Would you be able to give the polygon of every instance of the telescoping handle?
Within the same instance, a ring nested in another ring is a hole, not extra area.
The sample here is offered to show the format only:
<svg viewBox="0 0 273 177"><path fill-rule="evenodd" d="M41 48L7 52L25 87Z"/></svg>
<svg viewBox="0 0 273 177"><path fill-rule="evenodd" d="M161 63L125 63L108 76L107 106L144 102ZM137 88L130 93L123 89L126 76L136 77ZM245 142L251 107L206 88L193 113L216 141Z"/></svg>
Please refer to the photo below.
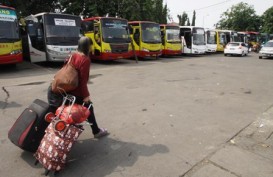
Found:
<svg viewBox="0 0 273 177"><path fill-rule="evenodd" d="M84 104L89 104L88 109L90 109L93 104L92 102L87 103L83 102L82 106L86 105Z"/></svg>

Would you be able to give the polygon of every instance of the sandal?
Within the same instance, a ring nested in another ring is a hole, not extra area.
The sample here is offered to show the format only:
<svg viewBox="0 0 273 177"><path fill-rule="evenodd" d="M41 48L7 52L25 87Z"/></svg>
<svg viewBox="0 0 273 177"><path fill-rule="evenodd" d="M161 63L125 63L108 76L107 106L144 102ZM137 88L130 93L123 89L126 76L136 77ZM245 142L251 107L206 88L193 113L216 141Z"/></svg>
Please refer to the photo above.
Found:
<svg viewBox="0 0 273 177"><path fill-rule="evenodd" d="M95 134L94 137L95 138L99 139L100 138L105 136L109 134L107 130L108 129L101 128L100 129L99 133Z"/></svg>

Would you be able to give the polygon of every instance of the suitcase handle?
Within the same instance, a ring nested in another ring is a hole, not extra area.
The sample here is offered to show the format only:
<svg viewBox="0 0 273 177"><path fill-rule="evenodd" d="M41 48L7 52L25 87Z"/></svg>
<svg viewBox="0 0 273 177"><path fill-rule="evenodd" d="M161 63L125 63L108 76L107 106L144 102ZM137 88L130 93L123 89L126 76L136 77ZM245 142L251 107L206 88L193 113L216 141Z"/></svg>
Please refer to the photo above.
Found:
<svg viewBox="0 0 273 177"><path fill-rule="evenodd" d="M88 109L90 109L93 104L94 103L90 102L89 103ZM88 103L83 102L82 106L83 106Z"/></svg>

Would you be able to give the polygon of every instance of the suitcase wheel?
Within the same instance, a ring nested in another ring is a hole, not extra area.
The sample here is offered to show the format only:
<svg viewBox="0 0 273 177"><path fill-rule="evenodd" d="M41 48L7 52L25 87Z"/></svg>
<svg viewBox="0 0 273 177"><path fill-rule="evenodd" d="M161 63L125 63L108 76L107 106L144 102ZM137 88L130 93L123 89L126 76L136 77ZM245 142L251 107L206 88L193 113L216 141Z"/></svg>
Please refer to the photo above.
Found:
<svg viewBox="0 0 273 177"><path fill-rule="evenodd" d="M45 176L47 176L49 174L50 170L46 169L45 172Z"/></svg>
<svg viewBox="0 0 273 177"><path fill-rule="evenodd" d="M58 171L54 171L54 176L58 174L60 172Z"/></svg>
<svg viewBox="0 0 273 177"><path fill-rule="evenodd" d="M39 162L37 159L34 164L36 166Z"/></svg>

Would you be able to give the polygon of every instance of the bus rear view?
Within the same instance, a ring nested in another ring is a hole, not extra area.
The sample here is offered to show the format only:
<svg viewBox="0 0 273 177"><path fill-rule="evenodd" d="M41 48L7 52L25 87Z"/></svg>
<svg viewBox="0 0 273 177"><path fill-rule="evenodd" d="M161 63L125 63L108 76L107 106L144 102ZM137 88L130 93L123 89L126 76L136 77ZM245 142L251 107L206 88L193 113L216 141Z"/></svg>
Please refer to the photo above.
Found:
<svg viewBox="0 0 273 177"><path fill-rule="evenodd" d="M17 63L22 62L23 59L22 54L22 45L19 33L19 26L16 14L15 9L10 7L0 5L0 64L13 64Z"/></svg>
<svg viewBox="0 0 273 177"><path fill-rule="evenodd" d="M63 62L68 56L72 52L76 51L77 47L78 41L81 35L80 30L80 25L81 21L80 17L72 15L65 14L45 13L40 14L32 15L25 18L26 24L27 35L28 45L24 47L26 54L30 59L31 62L41 62L45 61L56 62Z"/></svg>

